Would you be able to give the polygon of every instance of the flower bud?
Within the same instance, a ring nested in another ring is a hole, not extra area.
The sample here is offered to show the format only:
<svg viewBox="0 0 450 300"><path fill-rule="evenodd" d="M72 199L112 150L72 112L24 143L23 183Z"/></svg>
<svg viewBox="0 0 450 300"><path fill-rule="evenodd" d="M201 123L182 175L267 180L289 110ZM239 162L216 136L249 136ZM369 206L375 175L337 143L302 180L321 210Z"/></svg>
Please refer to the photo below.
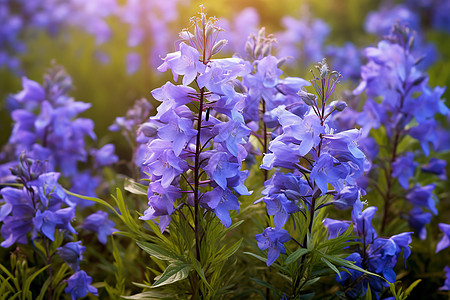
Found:
<svg viewBox="0 0 450 300"><path fill-rule="evenodd" d="M227 44L227 40L223 39L224 40L221 40L214 45L212 49L212 55L214 55L221 51L226 44Z"/></svg>
<svg viewBox="0 0 450 300"><path fill-rule="evenodd" d="M271 49L271 45L270 43L266 43L263 48L262 53L263 51L263 56L265 57L270 55Z"/></svg>
<svg viewBox="0 0 450 300"><path fill-rule="evenodd" d="M284 65L287 59L286 57L282 57L284 58L280 58L277 62L277 67L279 68Z"/></svg>
<svg viewBox="0 0 450 300"><path fill-rule="evenodd" d="M339 111L343 111L347 106L346 102L342 101L337 101L334 107L335 109L335 110Z"/></svg>
<svg viewBox="0 0 450 300"><path fill-rule="evenodd" d="M307 105L312 106L316 104L317 102L317 96L313 94L309 93L308 93L304 90L302 90L297 93L300 97Z"/></svg>
<svg viewBox="0 0 450 300"><path fill-rule="evenodd" d="M145 136L149 137L153 137L156 135L158 128L156 125L148 122L141 124L139 128L139 131L143 133Z"/></svg>
<svg viewBox="0 0 450 300"><path fill-rule="evenodd" d="M259 58L261 56L262 52L262 46L263 46L262 44L258 44L255 49L254 53L254 57L257 58Z"/></svg>

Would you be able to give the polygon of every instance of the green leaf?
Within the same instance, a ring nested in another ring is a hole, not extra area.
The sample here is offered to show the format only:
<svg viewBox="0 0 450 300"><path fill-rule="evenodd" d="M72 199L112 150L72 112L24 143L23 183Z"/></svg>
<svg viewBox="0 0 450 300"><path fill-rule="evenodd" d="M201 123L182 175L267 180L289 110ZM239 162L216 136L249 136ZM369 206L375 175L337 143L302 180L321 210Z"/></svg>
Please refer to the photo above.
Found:
<svg viewBox="0 0 450 300"><path fill-rule="evenodd" d="M64 189L65 193L78 198L92 201L102 205L108 208L114 212L120 219L121 217L121 215L107 202L101 199L95 197L91 197L78 194L72 192L68 190Z"/></svg>
<svg viewBox="0 0 450 300"><path fill-rule="evenodd" d="M314 283L318 282L321 278L322 277L316 277L316 278L309 280L302 286L302 290L307 287L314 284Z"/></svg>
<svg viewBox="0 0 450 300"><path fill-rule="evenodd" d="M124 188L125 190L133 194L140 195L147 195L147 191L146 186L143 185L138 183L131 179L127 178L125 179Z"/></svg>
<svg viewBox="0 0 450 300"><path fill-rule="evenodd" d="M158 259L172 262L175 261L181 261L181 257L176 254L173 252L159 245L141 241L136 241L136 244L147 253L152 256Z"/></svg>
<svg viewBox="0 0 450 300"><path fill-rule="evenodd" d="M9 273L9 270L1 264L0 265L0 269L4 272L5 272L8 277L12 280L17 290L20 290L20 286L18 280L15 276L14 277L10 271Z"/></svg>
<svg viewBox="0 0 450 300"><path fill-rule="evenodd" d="M370 286L368 283L367 288L367 293L366 291L365 298L363 299L368 300L372 300L372 296Z"/></svg>
<svg viewBox="0 0 450 300"><path fill-rule="evenodd" d="M193 264L194 268L204 283L205 283L209 290L211 290L212 289L210 285L206 279L203 268L198 260L194 259Z"/></svg>
<svg viewBox="0 0 450 300"><path fill-rule="evenodd" d="M47 265L42 268L34 273L26 279L24 284L23 286L23 290L24 292L28 292L31 284L32 282L38 275L51 266L50 264L48 265Z"/></svg>
<svg viewBox="0 0 450 300"><path fill-rule="evenodd" d="M258 284L275 291L276 290L278 290L275 287L265 281L261 279L255 278L250 278L250 279Z"/></svg>
<svg viewBox="0 0 450 300"><path fill-rule="evenodd" d="M335 266L324 257L321 257L321 260L331 269L338 275L341 280L341 278L340 271L338 270L336 266Z"/></svg>
<svg viewBox="0 0 450 300"><path fill-rule="evenodd" d="M158 279L153 283L152 288L154 288L173 283L184 279L188 277L189 275L190 270L192 270L192 266L193 265L182 262L177 262L179 261L171 263L165 270L164 273L154 279Z"/></svg>
<svg viewBox="0 0 450 300"><path fill-rule="evenodd" d="M319 244L316 249L321 249L327 247L332 247L341 246L341 248L346 246L350 246L351 245L346 242L352 239L353 241L356 237L349 235L351 234L353 230L353 226L349 226L346 231L342 232L341 235L335 238L331 239Z"/></svg>
<svg viewBox="0 0 450 300"><path fill-rule="evenodd" d="M243 238L242 238L233 245L224 251L220 251L218 252L216 260L217 262L222 261L227 259L231 256L239 249L241 244L243 240Z"/></svg>
<svg viewBox="0 0 450 300"><path fill-rule="evenodd" d="M414 288L421 282L421 279L419 279L417 280L410 285L405 291L405 296L408 297L411 293Z"/></svg>
<svg viewBox="0 0 450 300"><path fill-rule="evenodd" d="M148 291L141 293L130 296L121 296L121 298L134 300L135 299L147 300L160 299L176 299L177 294L167 291Z"/></svg>
<svg viewBox="0 0 450 300"><path fill-rule="evenodd" d="M352 263L342 258L337 257L328 255L318 252L317 252L319 255L324 257L328 260L332 262L337 265L344 267L353 269L369 275L375 276L380 278L384 279L384 278L377 274L370 272L359 267Z"/></svg>
<svg viewBox="0 0 450 300"><path fill-rule="evenodd" d="M306 248L299 248L287 257L285 261L285 264L288 265L295 261L296 261L302 256L309 252L310 252L310 250Z"/></svg>

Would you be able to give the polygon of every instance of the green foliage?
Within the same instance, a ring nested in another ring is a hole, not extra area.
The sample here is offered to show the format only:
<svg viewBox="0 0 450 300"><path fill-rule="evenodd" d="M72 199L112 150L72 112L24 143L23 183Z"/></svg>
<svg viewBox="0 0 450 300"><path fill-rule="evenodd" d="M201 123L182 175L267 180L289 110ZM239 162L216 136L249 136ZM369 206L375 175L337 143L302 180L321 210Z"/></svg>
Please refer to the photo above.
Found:
<svg viewBox="0 0 450 300"><path fill-rule="evenodd" d="M26 259L21 257L22 258L17 259L16 254L11 254L11 264L13 268L11 272L2 264L0 264L0 299L13 299L28 300L41 299L45 293L41 293L38 298L33 292L32 284L38 276L51 266L47 265L39 269L33 268L29 268Z"/></svg>
<svg viewBox="0 0 450 300"><path fill-rule="evenodd" d="M196 257L195 244L195 238L193 230L194 218L190 207L184 206L179 209L179 213L173 214L170 228L161 234L159 227L152 221L137 221L138 214L132 214L121 191L117 188L116 195L112 196L114 206L101 199L68 193L84 199L92 200L112 211L126 229L114 233L132 238L140 248L148 254L154 264L147 267L149 283L135 284L145 290L141 293L130 296L121 295L126 299L163 299L171 295L171 299L194 297L200 297L206 299L217 299L229 294L237 283L236 279L240 277L235 275L239 272L234 266L235 262L232 258L242 245L243 238L237 239L231 236L230 232L242 224L243 220L234 223L226 229L212 213L206 212L200 223L202 230L199 256ZM119 273L122 262L117 248L113 242L113 254L115 259L116 275L116 288L106 283L105 287L110 295L117 295L125 292L123 285L124 280ZM146 197L145 186L129 180L125 184L125 189L137 197Z"/></svg>
<svg viewBox="0 0 450 300"><path fill-rule="evenodd" d="M403 300L409 297L412 291L412 290L423 280L419 279L415 281L408 287L403 292L402 287L396 289L396 284L402 283L400 282L398 282L390 284L390 290L392 294L395 298L397 300Z"/></svg>

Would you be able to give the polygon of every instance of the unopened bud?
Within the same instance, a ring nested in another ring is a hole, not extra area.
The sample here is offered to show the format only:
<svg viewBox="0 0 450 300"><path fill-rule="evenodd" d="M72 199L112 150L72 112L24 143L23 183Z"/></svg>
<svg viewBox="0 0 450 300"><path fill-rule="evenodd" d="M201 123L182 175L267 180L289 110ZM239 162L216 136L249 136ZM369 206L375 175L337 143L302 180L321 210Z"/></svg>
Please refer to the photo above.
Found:
<svg viewBox="0 0 450 300"><path fill-rule="evenodd" d="M227 44L227 40L223 39L224 40L221 40L214 45L212 51L212 55L214 55L221 51L226 44Z"/></svg>
<svg viewBox="0 0 450 300"><path fill-rule="evenodd" d="M259 30L258 35L258 40L264 40L265 38L265 27L263 27Z"/></svg>
<svg viewBox="0 0 450 300"><path fill-rule="evenodd" d="M262 52L262 44L258 44L255 49L254 56L255 58L259 58L261 56Z"/></svg>
<svg viewBox="0 0 450 300"><path fill-rule="evenodd" d="M299 96L305 103L306 104L310 106L314 106L317 102L317 96L313 94L309 93L308 93L304 90L302 90L297 93Z"/></svg>
<svg viewBox="0 0 450 300"><path fill-rule="evenodd" d="M248 55L253 56L254 52L253 54L253 47L250 41L247 41L245 45L245 51Z"/></svg>
<svg viewBox="0 0 450 300"><path fill-rule="evenodd" d="M156 125L148 122L141 124L139 128L139 131L143 133L146 137L153 137L156 135L158 128Z"/></svg>
<svg viewBox="0 0 450 300"><path fill-rule="evenodd" d="M263 56L265 57L270 55L271 49L271 45L270 43L266 43L263 48L262 53L263 51Z"/></svg>
<svg viewBox="0 0 450 300"><path fill-rule="evenodd" d="M208 22L206 26L205 35L207 41L212 35L214 31L214 25Z"/></svg>
<svg viewBox="0 0 450 300"><path fill-rule="evenodd" d="M287 59L286 57L282 57L284 58L280 58L277 62L277 66L278 68L282 67L285 63Z"/></svg>
<svg viewBox="0 0 450 300"><path fill-rule="evenodd" d="M342 101L337 101L334 107L335 107L335 110L339 111L343 111L347 106L346 102Z"/></svg>

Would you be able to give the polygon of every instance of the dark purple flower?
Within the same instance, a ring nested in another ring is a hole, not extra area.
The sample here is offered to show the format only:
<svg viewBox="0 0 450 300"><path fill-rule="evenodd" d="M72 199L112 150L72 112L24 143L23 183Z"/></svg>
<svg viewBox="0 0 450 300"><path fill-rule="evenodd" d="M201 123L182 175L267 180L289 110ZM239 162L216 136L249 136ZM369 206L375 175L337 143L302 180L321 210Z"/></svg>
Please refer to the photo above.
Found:
<svg viewBox="0 0 450 300"><path fill-rule="evenodd" d="M418 163L414 161L414 155L412 152L408 152L403 156L397 157L397 159L393 162L392 166L393 170L392 175L393 177L397 178L401 186L405 189L409 189L409 180L414 174L415 169L418 165Z"/></svg>
<svg viewBox="0 0 450 300"><path fill-rule="evenodd" d="M108 219L108 213L101 211L97 211L97 212L86 217L81 226L84 229L98 233L97 234L98 239L102 244L106 244L107 240L107 236L111 235L114 232L118 230L114 228L115 224L114 222Z"/></svg>
<svg viewBox="0 0 450 300"><path fill-rule="evenodd" d="M240 209L238 199L227 187L224 191L221 187L215 187L212 191L205 193L201 203L206 207L212 209L217 217L225 227L229 227L232 221L229 212L230 210L234 210L239 211Z"/></svg>
<svg viewBox="0 0 450 300"><path fill-rule="evenodd" d="M352 219L354 226L354 230L358 236L362 239L365 245L371 244L376 238L377 234L371 223L372 219L374 215L377 210L377 207L368 207L363 212L363 205L361 201L356 201L353 207L352 215Z"/></svg>
<svg viewBox="0 0 450 300"><path fill-rule="evenodd" d="M325 218L322 222L324 226L325 226L327 230L329 235L329 239L332 239L337 237L343 234L348 228L351 224L351 222L350 221L346 221L336 220L328 218Z"/></svg>
<svg viewBox="0 0 450 300"><path fill-rule="evenodd" d="M81 241L77 241L79 242L70 242L66 243L63 247L56 248L59 255L67 265L73 269L75 271L79 271L79 266L80 262L83 258L83 257L82 253L85 251L86 247L81 245Z"/></svg>
<svg viewBox="0 0 450 300"><path fill-rule="evenodd" d="M447 266L446 265L444 269L445 273L446 279L443 286L438 289L440 290L449 291L450 289L450 268Z"/></svg>
<svg viewBox="0 0 450 300"><path fill-rule="evenodd" d="M440 223L438 225L440 230L444 233L443 237L442 238L439 242L436 247L436 253L450 246L450 224Z"/></svg>
<svg viewBox="0 0 450 300"><path fill-rule="evenodd" d="M429 209L433 214L437 215L439 213L438 212L435 206L436 205L435 200L435 196L433 195L433 191L436 185L432 184L428 184L430 185L423 186L417 185L413 187L406 196L406 199L412 204L420 207L424 207Z"/></svg>
<svg viewBox="0 0 450 300"><path fill-rule="evenodd" d="M422 208L416 207L415 207L410 211L409 216L409 225L414 229L415 229L419 236L420 240L425 240L427 235L427 231L426 230L425 225L430 223L433 215L429 212L423 212Z"/></svg>
<svg viewBox="0 0 450 300"><path fill-rule="evenodd" d="M446 178L446 168L447 162L444 160L439 159L432 157L434 158L431 158L427 165L422 166L422 171L433 174L438 175L440 179L445 180Z"/></svg>
<svg viewBox="0 0 450 300"><path fill-rule="evenodd" d="M332 184L335 188L339 188L339 181L346 178L349 174L349 169L345 165L340 163L337 159L330 155L326 153L321 155L314 165L312 169L310 174L310 178L315 182L320 191L324 194L328 191L328 183Z"/></svg>
<svg viewBox="0 0 450 300"><path fill-rule="evenodd" d="M96 149L91 150L91 154L94 158L97 166L100 167L109 166L117 162L118 160L118 156L114 154L115 150L115 146L112 144L107 144L98 150Z"/></svg>
<svg viewBox="0 0 450 300"><path fill-rule="evenodd" d="M264 230L262 234L255 235L259 249L264 250L269 249L267 262L265 263L269 266L279 257L280 253L286 254L285 248L283 244L289 241L291 238L289 234L286 230L282 229L278 229L271 227L269 227Z"/></svg>
<svg viewBox="0 0 450 300"><path fill-rule="evenodd" d="M97 295L97 289L91 285L92 279L91 277L87 275L85 271L81 270L76 272L70 277L66 280L68 285L65 289L65 293L70 293L73 300L84 297L86 296L88 292L94 294L92 295Z"/></svg>

